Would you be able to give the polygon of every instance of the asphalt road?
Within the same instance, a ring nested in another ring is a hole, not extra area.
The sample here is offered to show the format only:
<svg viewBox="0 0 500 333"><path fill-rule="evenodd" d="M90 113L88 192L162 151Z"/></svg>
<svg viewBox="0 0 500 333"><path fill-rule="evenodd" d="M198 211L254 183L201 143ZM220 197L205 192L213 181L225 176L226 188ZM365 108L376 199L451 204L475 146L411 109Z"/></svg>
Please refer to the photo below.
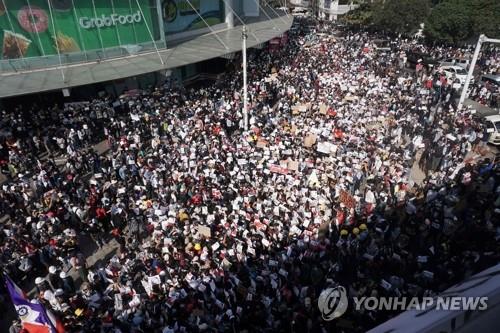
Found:
<svg viewBox="0 0 500 333"><path fill-rule="evenodd" d="M496 115L500 113L499 110L494 109L483 105L477 102L470 99L466 99L464 102L464 106L470 106L472 109L477 111L477 114L483 117L491 115Z"/></svg>

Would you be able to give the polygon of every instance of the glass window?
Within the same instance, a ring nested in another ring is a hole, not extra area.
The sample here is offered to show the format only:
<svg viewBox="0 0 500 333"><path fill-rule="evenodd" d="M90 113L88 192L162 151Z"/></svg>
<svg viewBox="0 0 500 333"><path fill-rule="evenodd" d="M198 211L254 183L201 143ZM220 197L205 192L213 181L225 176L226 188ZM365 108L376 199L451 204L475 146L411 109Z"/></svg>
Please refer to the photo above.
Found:
<svg viewBox="0 0 500 333"><path fill-rule="evenodd" d="M164 27L166 35L171 35L199 29L203 29L214 25L224 23L224 2L221 0L164 0L162 2L162 12L164 23Z"/></svg>

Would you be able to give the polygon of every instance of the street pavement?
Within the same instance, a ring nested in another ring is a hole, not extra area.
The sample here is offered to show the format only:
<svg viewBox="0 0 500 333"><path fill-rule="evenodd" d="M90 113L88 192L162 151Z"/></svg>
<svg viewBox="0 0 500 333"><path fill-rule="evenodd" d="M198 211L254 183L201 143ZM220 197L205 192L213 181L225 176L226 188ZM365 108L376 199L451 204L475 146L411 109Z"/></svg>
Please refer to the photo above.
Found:
<svg viewBox="0 0 500 333"><path fill-rule="evenodd" d="M484 117L491 115L496 115L500 113L499 110L494 109L481 104L475 101L470 99L466 99L464 102L465 107L466 106L471 106L472 109L476 111L479 116Z"/></svg>

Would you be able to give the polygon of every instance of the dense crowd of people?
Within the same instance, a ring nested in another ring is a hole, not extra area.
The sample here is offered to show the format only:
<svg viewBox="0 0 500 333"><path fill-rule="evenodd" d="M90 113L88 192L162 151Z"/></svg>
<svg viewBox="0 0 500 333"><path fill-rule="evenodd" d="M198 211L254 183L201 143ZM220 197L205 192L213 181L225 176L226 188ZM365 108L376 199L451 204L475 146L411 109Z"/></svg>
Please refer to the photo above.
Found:
<svg viewBox="0 0 500 333"><path fill-rule="evenodd" d="M401 40L388 51L377 51L371 34L348 32L343 39L332 38L333 26L319 24L309 32L300 21L285 46L276 51L254 50L249 62L250 130L243 131L241 71L228 72L218 84L195 90L158 87L134 96L110 97L43 111L35 105L31 109L3 111L2 128L9 132L2 144L3 169L11 178L0 189L0 210L7 217L0 227L0 266L16 281L28 280L36 283L36 298L60 317L69 332L315 332L362 332L396 314L385 311L349 311L339 320L324 322L316 304L319 295L324 288L343 285L350 296L433 296L474 273L498 263L500 230L500 173L495 155L485 158L487 135L481 122L468 108L456 110L457 89L435 68L419 66L416 72L406 69L405 51L416 46L412 41ZM100 248L113 238L121 245L116 254L92 267L87 265L79 238L86 233ZM105 138L111 150L101 155L91 148ZM417 179L415 164L421 166L423 181Z"/></svg>

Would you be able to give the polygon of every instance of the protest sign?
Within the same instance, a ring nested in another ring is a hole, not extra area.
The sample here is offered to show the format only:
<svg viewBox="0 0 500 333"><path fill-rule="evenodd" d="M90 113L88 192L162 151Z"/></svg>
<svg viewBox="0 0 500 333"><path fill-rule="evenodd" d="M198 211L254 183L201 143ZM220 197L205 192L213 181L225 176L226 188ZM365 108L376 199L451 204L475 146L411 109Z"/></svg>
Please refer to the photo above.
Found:
<svg viewBox="0 0 500 333"><path fill-rule="evenodd" d="M274 173L278 173L284 175L288 174L288 169L283 167L279 165L278 165L273 164L269 165L269 170Z"/></svg>
<svg viewBox="0 0 500 333"><path fill-rule="evenodd" d="M298 167L299 165L297 161L289 160L288 163L288 170L291 171L298 171Z"/></svg>
<svg viewBox="0 0 500 333"><path fill-rule="evenodd" d="M331 144L328 142L319 142L317 146L317 151L326 154L330 154L331 150Z"/></svg>
<svg viewBox="0 0 500 333"><path fill-rule="evenodd" d="M205 226L198 226L198 232L203 236L207 238L210 238L211 236L211 229L209 227Z"/></svg>
<svg viewBox="0 0 500 333"><path fill-rule="evenodd" d="M327 105L323 104L320 105L319 113L325 115L327 114L328 109Z"/></svg>
<svg viewBox="0 0 500 333"><path fill-rule="evenodd" d="M308 108L308 105L306 104L299 104L301 105L296 105L292 106L292 114L295 115L299 114L300 113L306 112Z"/></svg>
<svg viewBox="0 0 500 333"><path fill-rule="evenodd" d="M304 146L307 147L311 147L315 144L317 140L317 136L315 134L311 134L309 133L304 139Z"/></svg>
<svg viewBox="0 0 500 333"><path fill-rule="evenodd" d="M263 148L267 147L268 143L269 142L264 139L260 138L257 141L257 145L255 146L259 148Z"/></svg>

